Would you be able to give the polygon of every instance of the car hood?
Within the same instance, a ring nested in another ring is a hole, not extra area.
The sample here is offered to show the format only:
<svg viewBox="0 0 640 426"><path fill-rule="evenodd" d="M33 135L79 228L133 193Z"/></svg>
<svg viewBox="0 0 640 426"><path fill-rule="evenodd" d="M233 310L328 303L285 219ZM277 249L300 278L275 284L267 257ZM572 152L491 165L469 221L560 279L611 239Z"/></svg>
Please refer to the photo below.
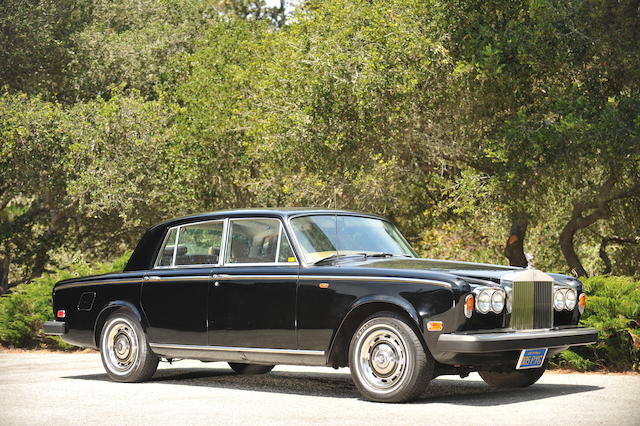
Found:
<svg viewBox="0 0 640 426"><path fill-rule="evenodd" d="M400 269L408 271L430 271L446 273L457 276L464 279L470 279L485 280L496 283L499 283L502 277L512 272L521 270L525 268L493 264L478 263L458 261L441 260L424 258L406 258L394 257L382 259L378 258L365 260L349 266L360 268L391 269L393 270ZM558 281L572 280L574 278L563 275L550 273L551 276Z"/></svg>

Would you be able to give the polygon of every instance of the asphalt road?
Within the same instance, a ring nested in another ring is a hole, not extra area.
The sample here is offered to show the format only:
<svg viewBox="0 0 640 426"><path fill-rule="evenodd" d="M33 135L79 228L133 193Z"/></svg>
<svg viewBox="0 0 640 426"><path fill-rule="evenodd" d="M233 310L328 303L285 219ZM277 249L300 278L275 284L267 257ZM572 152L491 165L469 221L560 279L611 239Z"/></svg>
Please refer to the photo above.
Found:
<svg viewBox="0 0 640 426"><path fill-rule="evenodd" d="M223 425L246 424L393 424L406 425L413 424L480 425L484 424L571 425L640 425L640 375L560 374L545 374L537 384L527 389L501 390L489 388L475 373L465 379L446 377L435 379L420 400L409 404L383 404L361 400L346 369L277 366L271 374L260 376L237 376L225 364L182 361L171 365L163 363L151 382L136 384L121 384L108 381L97 353L70 354L33 352L29 353L0 353L0 425L133 424L219 424Z"/></svg>

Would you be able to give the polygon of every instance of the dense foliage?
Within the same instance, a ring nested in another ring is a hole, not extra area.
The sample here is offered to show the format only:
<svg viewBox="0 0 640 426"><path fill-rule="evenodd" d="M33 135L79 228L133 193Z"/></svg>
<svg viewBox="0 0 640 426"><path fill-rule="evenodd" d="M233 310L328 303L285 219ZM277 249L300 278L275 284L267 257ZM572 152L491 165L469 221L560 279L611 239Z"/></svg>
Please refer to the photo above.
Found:
<svg viewBox="0 0 640 426"><path fill-rule="evenodd" d="M71 264L68 269L60 270L45 274L28 284L23 284L16 287L7 295L0 297L0 344L11 347L30 348L71 349L76 347L67 344L55 336L45 336L42 327L43 323L52 318L51 296L53 287L57 281L85 275L99 274L122 270L131 253L127 253L113 262L91 266L82 261L77 261Z"/></svg>
<svg viewBox="0 0 640 426"><path fill-rule="evenodd" d="M305 0L298 8L267 7L263 1L229 0L84 0L80 1L5 0L0 8L0 292L68 264L74 259L95 263L132 248L144 229L161 220L198 211L255 206L322 206L364 210L391 216L422 255L523 265L525 251L534 253L537 268L580 275L604 273L640 277L640 11L637 0L384 0Z"/></svg>
<svg viewBox="0 0 640 426"><path fill-rule="evenodd" d="M640 370L640 283L628 277L609 277L598 276L582 280L588 295L588 307L581 320L583 325L596 328L599 332L599 340L597 344L580 347L575 347L558 355L555 361L557 365L570 367L582 371L604 368L614 371Z"/></svg>

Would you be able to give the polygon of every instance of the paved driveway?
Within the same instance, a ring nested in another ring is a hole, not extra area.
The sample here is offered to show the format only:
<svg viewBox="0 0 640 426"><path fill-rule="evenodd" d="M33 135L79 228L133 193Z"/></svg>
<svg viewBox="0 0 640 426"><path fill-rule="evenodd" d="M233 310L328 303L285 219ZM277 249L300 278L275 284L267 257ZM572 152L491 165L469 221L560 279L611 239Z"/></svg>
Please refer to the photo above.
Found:
<svg viewBox="0 0 640 426"><path fill-rule="evenodd" d="M551 425L640 425L640 375L547 374L535 385L527 389L499 390L489 388L475 373L465 379L444 376L435 380L420 400L410 404L380 404L361 400L346 369L278 366L271 374L260 376L236 376L225 364L182 361L171 365L163 363L151 382L136 384L113 383L107 379L97 353L70 354L37 352L25 353L0 353L0 425L135 424L221 424L348 424L389 425L432 424L459 425L506 424Z"/></svg>

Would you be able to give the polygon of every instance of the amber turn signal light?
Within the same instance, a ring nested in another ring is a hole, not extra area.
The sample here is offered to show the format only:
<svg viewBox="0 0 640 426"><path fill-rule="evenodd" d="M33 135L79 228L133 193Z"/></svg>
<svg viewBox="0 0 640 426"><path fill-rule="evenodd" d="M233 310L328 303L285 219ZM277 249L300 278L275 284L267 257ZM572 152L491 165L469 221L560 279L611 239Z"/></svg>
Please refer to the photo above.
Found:
<svg viewBox="0 0 640 426"><path fill-rule="evenodd" d="M578 303L579 311L581 314L583 313L586 306L586 295L585 293L581 293L578 299Z"/></svg>
<svg viewBox="0 0 640 426"><path fill-rule="evenodd" d="M430 331L442 331L443 327L443 325L442 321L428 321L427 324L427 330Z"/></svg>
<svg viewBox="0 0 640 426"><path fill-rule="evenodd" d="M475 303L473 294L470 294L466 296L465 300L464 309L464 313L466 318L471 318L472 314L473 314L474 306Z"/></svg>

